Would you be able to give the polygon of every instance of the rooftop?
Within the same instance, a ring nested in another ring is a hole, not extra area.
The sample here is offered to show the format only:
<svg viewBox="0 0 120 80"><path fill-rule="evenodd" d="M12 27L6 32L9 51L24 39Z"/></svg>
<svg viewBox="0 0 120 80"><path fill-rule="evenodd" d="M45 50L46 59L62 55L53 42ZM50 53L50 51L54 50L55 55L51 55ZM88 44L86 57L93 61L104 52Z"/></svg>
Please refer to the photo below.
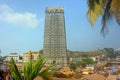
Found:
<svg viewBox="0 0 120 80"><path fill-rule="evenodd" d="M46 10L46 12L64 12L64 8L62 7L47 7Z"/></svg>

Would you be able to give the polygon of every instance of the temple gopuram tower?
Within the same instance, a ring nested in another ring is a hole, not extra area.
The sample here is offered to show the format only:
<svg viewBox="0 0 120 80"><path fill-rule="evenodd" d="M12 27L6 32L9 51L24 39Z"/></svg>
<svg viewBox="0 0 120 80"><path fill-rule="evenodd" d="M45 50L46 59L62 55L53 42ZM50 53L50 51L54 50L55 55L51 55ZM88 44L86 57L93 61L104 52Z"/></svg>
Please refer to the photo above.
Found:
<svg viewBox="0 0 120 80"><path fill-rule="evenodd" d="M65 65L67 64L67 56L66 49L67 51L66 44L66 38L65 25L64 10L64 8L59 7L55 8L57 7L47 7L45 13L46 13L45 20L44 36L44 44L43 53L44 57L49 61L46 63L50 64L53 63Z"/></svg>

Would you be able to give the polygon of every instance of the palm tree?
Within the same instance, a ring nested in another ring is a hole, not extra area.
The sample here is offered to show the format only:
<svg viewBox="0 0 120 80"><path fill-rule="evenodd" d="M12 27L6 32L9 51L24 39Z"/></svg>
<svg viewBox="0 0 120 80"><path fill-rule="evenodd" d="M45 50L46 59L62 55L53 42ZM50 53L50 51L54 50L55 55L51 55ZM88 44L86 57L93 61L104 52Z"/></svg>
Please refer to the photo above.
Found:
<svg viewBox="0 0 120 80"><path fill-rule="evenodd" d="M53 67L53 65L51 65L43 70L41 70L46 62L46 60L44 59L39 59L34 63L29 60L29 61L25 63L23 69L24 67L23 71L24 77L23 76L24 80L35 80L33 79L37 77L37 76L41 76L44 80L50 80L51 79L49 73L50 69L54 68ZM18 69L14 60L12 59L11 58L10 68L10 72L12 77L16 80L23 80L22 78L22 74L21 74L19 69Z"/></svg>
<svg viewBox="0 0 120 80"><path fill-rule="evenodd" d="M102 32L104 36L107 29L107 22L111 20L112 18L116 18L115 19L120 26L120 0L87 0L88 6L88 10L87 15L90 22L92 26L93 26L96 20L100 15L102 18L101 22L102 24L101 32Z"/></svg>

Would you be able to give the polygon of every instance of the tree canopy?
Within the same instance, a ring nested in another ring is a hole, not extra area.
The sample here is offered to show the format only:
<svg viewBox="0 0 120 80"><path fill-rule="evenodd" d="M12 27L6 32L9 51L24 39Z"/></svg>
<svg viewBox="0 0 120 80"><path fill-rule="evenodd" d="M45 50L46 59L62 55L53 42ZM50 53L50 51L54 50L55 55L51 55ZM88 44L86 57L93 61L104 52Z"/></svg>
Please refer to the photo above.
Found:
<svg viewBox="0 0 120 80"><path fill-rule="evenodd" d="M86 67L86 65L93 64L94 62L94 60L90 58L86 57L87 58L83 58L79 63L82 67Z"/></svg>

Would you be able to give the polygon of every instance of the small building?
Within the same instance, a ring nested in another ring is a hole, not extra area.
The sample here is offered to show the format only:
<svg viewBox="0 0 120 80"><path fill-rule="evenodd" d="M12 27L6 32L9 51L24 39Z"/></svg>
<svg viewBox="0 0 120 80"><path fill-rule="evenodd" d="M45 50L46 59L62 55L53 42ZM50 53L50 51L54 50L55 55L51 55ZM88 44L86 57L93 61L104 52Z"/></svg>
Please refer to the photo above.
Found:
<svg viewBox="0 0 120 80"><path fill-rule="evenodd" d="M81 73L85 75L89 74L90 70L88 69L83 69L82 68Z"/></svg>
<svg viewBox="0 0 120 80"><path fill-rule="evenodd" d="M96 57L91 57L89 58L93 59L94 62L98 60L97 59Z"/></svg>
<svg viewBox="0 0 120 80"><path fill-rule="evenodd" d="M12 57L16 63L19 61L19 54L15 53L11 53L7 56L6 57L3 62L3 67L4 71L10 70L9 69L10 62Z"/></svg>
<svg viewBox="0 0 120 80"><path fill-rule="evenodd" d="M4 61L10 62L11 58L13 58L15 62L16 60L16 63L19 59L19 54L15 53L9 53L11 54L7 56Z"/></svg>
<svg viewBox="0 0 120 80"><path fill-rule="evenodd" d="M86 68L87 69L94 70L94 65L90 64L91 65L87 65Z"/></svg>

